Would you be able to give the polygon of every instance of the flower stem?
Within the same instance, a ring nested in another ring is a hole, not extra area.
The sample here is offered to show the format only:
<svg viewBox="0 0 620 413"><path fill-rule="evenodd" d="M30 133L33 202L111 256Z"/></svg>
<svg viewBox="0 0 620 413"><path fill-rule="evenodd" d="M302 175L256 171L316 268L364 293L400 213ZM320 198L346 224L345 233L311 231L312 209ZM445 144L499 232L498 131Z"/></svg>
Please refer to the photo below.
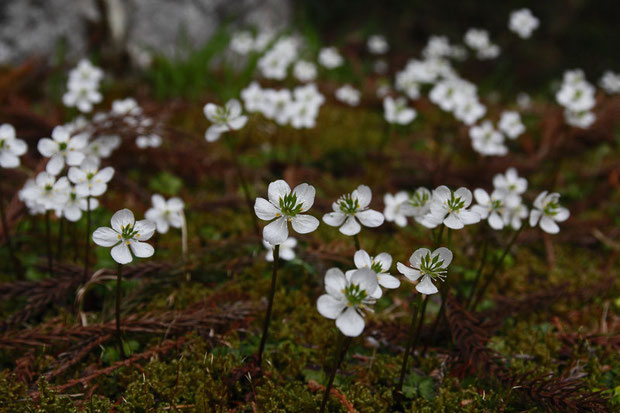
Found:
<svg viewBox="0 0 620 413"><path fill-rule="evenodd" d="M45 213L45 220L46 242L46 251L48 268L48 272L51 277L53 273L52 266L52 258L51 239L50 216L50 212L48 209Z"/></svg>
<svg viewBox="0 0 620 413"><path fill-rule="evenodd" d="M57 253L56 258L59 263L62 259L63 240L64 236L64 219L62 216L59 220L58 239L57 249Z"/></svg>
<svg viewBox="0 0 620 413"><path fill-rule="evenodd" d="M328 381L320 408L319 413L323 413L325 410L329 396L335 377L337 371L340 365L344 359L350 345L352 341L352 337L347 336L340 340L336 353L336 359Z"/></svg>
<svg viewBox="0 0 620 413"><path fill-rule="evenodd" d="M476 289L479 283L481 276L487 261L488 251L488 231L485 231L484 239L483 244L483 249L480 264L477 271L468 299L467 299L465 308L469 308L469 307L476 292Z"/></svg>
<svg viewBox="0 0 620 413"><path fill-rule="evenodd" d="M473 310L477 307L485 292L501 266L505 258L517 239L522 230L524 226L523 224L515 233L505 248L500 258L496 262L485 282L480 289L471 307Z"/></svg>
<svg viewBox="0 0 620 413"><path fill-rule="evenodd" d="M86 282L88 278L89 268L90 241L91 214L90 203L91 196L90 198L90 194L87 198L86 221L86 238L85 236L86 241L85 248L84 265L84 269L83 278Z"/></svg>
<svg viewBox="0 0 620 413"><path fill-rule="evenodd" d="M435 242L434 249L438 248L441 244L443 236L444 228L445 226L442 224L439 230L439 232L437 238L436 237Z"/></svg>
<svg viewBox="0 0 620 413"><path fill-rule="evenodd" d="M440 285L440 293L441 301L440 308L431 328L430 340L426 342L421 353L421 358L425 355L428 348L429 343L433 343L435 339L437 329L439 324L443 318L445 314L445 304L447 293L447 287L446 282Z"/></svg>
<svg viewBox="0 0 620 413"><path fill-rule="evenodd" d="M121 322L120 307L121 297L122 289L121 291L122 271L122 264L118 263L118 268L117 277L116 294L115 309L116 333L120 351L121 356L124 360L126 357L124 350L121 328Z"/></svg>
<svg viewBox="0 0 620 413"><path fill-rule="evenodd" d="M277 281L277 274L280 255L279 253L280 245L275 245L273 253L274 257L273 266L273 270L271 282L271 287L268 305L264 322L262 335L260 344L258 352L258 364L261 365L262 361L262 356L264 349L266 341L272 311Z"/></svg>
<svg viewBox="0 0 620 413"><path fill-rule="evenodd" d="M356 250L357 251L361 249L360 243L359 239L358 234L356 234L352 237L354 238L354 242Z"/></svg>
<svg viewBox="0 0 620 413"><path fill-rule="evenodd" d="M4 208L4 193L0 187L0 218L2 225L2 230L12 263L15 274L17 279L22 280L23 278L22 268L20 263L15 253L15 252L10 234L10 230L7 221Z"/></svg>
<svg viewBox="0 0 620 413"><path fill-rule="evenodd" d="M416 328L416 324L419 308L420 310L420 302L422 298L422 294L417 294L416 301L412 309L412 314L411 321L407 343L403 359L399 381L397 387L396 391L401 393L407 369L407 364L409 355L412 349L412 345L414 340Z"/></svg>

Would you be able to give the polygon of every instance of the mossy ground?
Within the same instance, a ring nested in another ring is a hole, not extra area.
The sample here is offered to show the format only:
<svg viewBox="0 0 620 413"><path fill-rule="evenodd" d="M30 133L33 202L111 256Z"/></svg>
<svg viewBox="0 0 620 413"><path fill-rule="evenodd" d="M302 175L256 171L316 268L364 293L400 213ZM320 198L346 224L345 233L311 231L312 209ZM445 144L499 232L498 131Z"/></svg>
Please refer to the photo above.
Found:
<svg viewBox="0 0 620 413"><path fill-rule="evenodd" d="M616 237L620 216L617 161L620 156L620 132L612 120L589 132L578 133L556 125L562 114L542 100L524 115L529 132L511 145L511 155L501 159L479 158L471 151L465 128L423 100L417 105L420 115L412 126L388 129L383 123L379 101L366 102L361 108L347 108L330 101L321 110L317 129L302 131L278 127L255 115L241 133L208 145L201 136L208 125L198 104L178 100L167 114L172 128L165 134L163 148L138 152L129 136L111 161L118 175L93 218L94 226L107 225L113 212L126 206L142 217L154 192L185 199L190 241L190 281L184 281L179 231L156 236L154 262L172 262L172 268L124 282L123 315L185 310L197 305L241 299L257 305L246 326L229 330L215 345L207 331L188 331L185 341L169 350L95 378L85 387L78 385L59 392L56 387L120 360L114 339L94 348L81 362L49 380L41 377L55 367L69 345L0 347L0 410L14 412L120 411L125 412L178 411L223 412L228 411L315 412L323 395L311 381L324 385L339 335L333 322L320 316L314 303L323 290L323 275L329 267L351 268L354 242L326 224L309 236L298 236L297 258L281 266L263 372L249 367L258 347L271 270L252 224L231 158L239 160L253 196L265 196L267 183L283 177L290 183L310 182L318 190L313 215L327 213L333 200L363 183L373 188L373 206L382 209L381 196L387 192L440 185L490 188L493 175L515 165L530 182L529 201L541 190L556 190L572 213L558 236L545 236L538 230L526 228L478 310L491 314L498 305L497 296L516 298L566 284L574 291L585 290L615 276L596 296L568 296L510 315L492 332L488 347L500 353L503 364L515 375L570 375L581 379L583 393L602 391L612 410L620 407L620 360L618 338L620 303ZM353 342L334 385L358 412L392 411L394 386L400 370L404 341L389 340L389 336L405 336L414 287L405 281L398 290L386 292L369 317L372 326ZM406 412L547 411L482 371L454 372L458 351L449 334L437 337L424 357L414 356L405 384ZM373 255L386 250L398 261L405 261L414 249L431 245L431 231L413 223L402 230L388 223L377 229L362 229L361 245ZM482 232L475 227L453 232L450 243L455 255L448 277L453 292L469 295L478 263ZM43 220L21 218L14 238L31 280L47 277L34 266L45 250ZM7 331L8 336L42 325L59 327L79 325L71 295L62 302L51 303L44 312ZM94 287L86 311L90 325L113 319L113 280ZM139 354L177 337L147 334L127 334L132 353ZM491 234L492 256L497 256L511 235L508 230ZM3 302L0 313L7 318L25 306L21 297ZM107 249L94 248L98 268L115 268ZM31 155L16 182L3 184L5 190L15 191L36 161ZM135 89L123 84L109 86L108 97L121 97ZM2 248L2 281L14 280L7 254ZM427 325L433 321L440 305L437 296L428 305ZM347 411L345 404L332 396L328 406L330 412ZM26 355L32 356L28 376L16 362ZM593 335L608 335L611 343L589 342ZM617 110L620 100L604 99L601 105ZM71 240L66 240L64 261L72 261ZM167 102L153 102L154 113L169 108ZM533 161L550 139L552 150ZM77 226L78 240L83 240L83 225ZM38 137L34 132L29 141L31 148Z"/></svg>

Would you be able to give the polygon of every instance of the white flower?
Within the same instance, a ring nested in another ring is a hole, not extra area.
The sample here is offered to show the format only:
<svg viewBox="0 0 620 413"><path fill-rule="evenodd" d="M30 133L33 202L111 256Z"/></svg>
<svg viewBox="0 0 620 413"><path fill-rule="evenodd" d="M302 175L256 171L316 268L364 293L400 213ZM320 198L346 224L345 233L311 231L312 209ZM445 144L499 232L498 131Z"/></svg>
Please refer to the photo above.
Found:
<svg viewBox="0 0 620 413"><path fill-rule="evenodd" d="M167 233L170 227L177 228L181 228L183 221L182 213L184 208L184 203L179 197L174 197L167 200L162 196L158 194L154 194L151 198L152 203L152 207L146 211L145 218L155 223L158 233Z"/></svg>
<svg viewBox="0 0 620 413"><path fill-rule="evenodd" d="M498 174L494 176L493 181L494 188L504 194L503 196L508 199L508 203L513 205L520 203L521 195L527 190L528 184L527 179L518 176L517 170L514 168L509 168L505 174Z"/></svg>
<svg viewBox="0 0 620 413"><path fill-rule="evenodd" d="M331 268L325 274L325 286L327 294L321 295L317 301L317 308L320 314L327 318L336 320L336 325L345 336L354 337L358 336L362 333L365 326L363 315L363 310L370 310L368 306L374 304L375 299L370 296L377 289L377 277L373 271L366 268L355 271L348 280L339 268Z"/></svg>
<svg viewBox="0 0 620 413"><path fill-rule="evenodd" d="M620 73L615 73L609 70L604 72L599 82L600 87L604 89L606 93L611 94L615 94L620 93Z"/></svg>
<svg viewBox="0 0 620 413"><path fill-rule="evenodd" d="M218 140L221 134L229 131L238 130L244 127L247 121L247 116L242 115L242 110L240 102L235 99L230 99L223 108L212 103L207 103L203 110L205 115L212 124L207 130L205 134L205 137L208 142L212 142Z"/></svg>
<svg viewBox="0 0 620 413"><path fill-rule="evenodd" d="M472 28L467 31L464 37L465 44L477 52L477 58L483 60L488 59L492 59L498 56L500 52L500 47L490 42L489 33L485 30Z"/></svg>
<svg viewBox="0 0 620 413"><path fill-rule="evenodd" d="M514 32L518 34L520 37L525 39L530 37L532 33L539 25L539 19L534 16L530 10L526 8L522 8L511 12L510 16L509 25L509 29Z"/></svg>
<svg viewBox="0 0 620 413"><path fill-rule="evenodd" d="M317 75L317 70L315 64L311 62L301 60L296 62L293 68L293 73L296 79L302 82L306 82L311 81L315 79Z"/></svg>
<svg viewBox="0 0 620 413"><path fill-rule="evenodd" d="M295 259L295 253L294 249L297 245L297 240L293 237L288 237L280 246L279 252L279 256L281 259L289 261ZM263 245L267 250L265 257L266 261L270 262L274 262L274 254L273 254L275 246L271 244L265 240L262 240Z"/></svg>
<svg viewBox="0 0 620 413"><path fill-rule="evenodd" d="M371 295L371 297L377 299L381 298L382 294L381 286L385 288L392 289L398 288L400 285L400 281L389 273L392 263L392 257L387 253L379 253L376 257L372 257L364 250L358 250L354 255L354 262L357 269L370 268L376 275L378 284L376 290ZM345 273L346 278L349 280L356 270L350 270Z"/></svg>
<svg viewBox="0 0 620 413"><path fill-rule="evenodd" d="M565 109L564 115L566 121L569 125L585 129L591 126L596 120L596 116L593 112L589 111L573 111L569 109Z"/></svg>
<svg viewBox="0 0 620 413"><path fill-rule="evenodd" d="M97 198L90 198L90 203L87 203L87 198L77 194L74 187L73 187L68 190L69 195L66 201L63 205L58 205L55 212L58 217L63 217L72 222L76 222L82 218L82 211L89 209L88 206L90 204L90 211L95 210L99 205Z"/></svg>
<svg viewBox="0 0 620 413"><path fill-rule="evenodd" d="M442 280L446 277L447 269L452 260L453 255L449 248L441 247L432 252L426 248L417 249L409 259L410 267L398 262L397 265L398 270L406 277L412 281L416 281L422 277L420 281L416 286L416 290L421 293L427 295L435 294L439 291L432 281Z"/></svg>
<svg viewBox="0 0 620 413"><path fill-rule="evenodd" d="M278 90L270 89L266 89L263 94L263 101L261 109L262 114L269 119L273 119L280 125L284 125L288 123L292 115L292 110L291 106L293 101L292 95L290 91L286 89Z"/></svg>
<svg viewBox="0 0 620 413"><path fill-rule="evenodd" d="M340 232L346 235L353 236L360 232L361 228L360 223L367 227L379 227L384 221L384 216L379 212L368 208L372 197L370 187L361 184L356 190L349 194L345 194L332 204L333 212L323 215L323 221L327 224L334 227L338 226Z"/></svg>
<svg viewBox="0 0 620 413"><path fill-rule="evenodd" d="M254 39L251 33L247 31L241 31L233 34L230 42L230 46L231 50L241 55L245 55L252 51L254 46Z"/></svg>
<svg viewBox="0 0 620 413"><path fill-rule="evenodd" d="M283 180L278 180L269 184L268 191L268 200L261 198L257 198L254 207L255 212L258 217L263 220L274 220L263 229L263 238L272 245L278 245L283 243L288 237L288 223L291 223L293 230L301 234L313 232L318 227L319 223L318 219L310 215L302 214L310 209L314 202L315 192L315 188L307 183L303 183L295 187L292 192L287 183Z"/></svg>
<svg viewBox="0 0 620 413"><path fill-rule="evenodd" d="M338 67L342 65L344 61L342 57L338 51L335 47L328 47L320 50L318 57L318 60L321 65L328 69L333 69Z"/></svg>
<svg viewBox="0 0 620 413"><path fill-rule="evenodd" d="M69 196L69 189L70 185L67 177L62 177L57 180L54 176L45 171L39 173L33 181L28 181L24 187L20 192L19 196L32 211L41 212L56 209L65 204Z"/></svg>
<svg viewBox="0 0 620 413"><path fill-rule="evenodd" d="M514 111L503 111L500 120L498 124L499 129L510 139L515 139L519 136L525 131L525 127L522 122L519 113Z"/></svg>
<svg viewBox="0 0 620 413"><path fill-rule="evenodd" d="M16 138L15 128L9 124L2 124L0 127L0 168L15 168L21 165L19 157L27 152L27 145L25 141Z"/></svg>
<svg viewBox="0 0 620 413"><path fill-rule="evenodd" d="M150 133L152 134L137 136L135 142L137 147L143 149L151 147L152 148L160 147L162 143L162 139L160 135L154 133ZM219 133L217 136L219 137Z"/></svg>
<svg viewBox="0 0 620 413"><path fill-rule="evenodd" d="M151 257L154 253L154 249L150 244L143 242L151 238L155 231L156 225L152 221L146 220L135 221L134 214L128 209L123 209L116 212L111 219L111 228L107 227L100 227L95 230L92 236L93 241L99 246L108 247L112 247L111 252L112 257L118 264L127 264L133 261L132 254L140 258L144 258Z"/></svg>
<svg viewBox="0 0 620 413"><path fill-rule="evenodd" d="M351 106L356 106L359 104L361 95L360 91L354 88L350 84L346 84L336 90L335 95L336 99Z"/></svg>
<svg viewBox="0 0 620 413"><path fill-rule="evenodd" d="M367 45L368 49L370 53L379 55L384 54L389 50L389 46L384 36L380 35L373 35L368 38Z"/></svg>
<svg viewBox="0 0 620 413"><path fill-rule="evenodd" d="M265 94L263 90L257 82L253 80L246 88L241 91L241 98L242 98L244 107L247 112L252 113L260 111L263 104L265 98Z"/></svg>
<svg viewBox="0 0 620 413"><path fill-rule="evenodd" d="M88 135L84 134L79 134L71 137L67 129L61 126L56 126L52 132L52 138L44 138L40 139L37 146L40 153L44 156L50 158L46 166L47 172L53 175L58 175L64 167L65 163L71 166L79 165L84 160L85 156L84 151L88 142Z"/></svg>
<svg viewBox="0 0 620 413"><path fill-rule="evenodd" d="M555 234L559 232L559 227L556 222L562 222L569 218L570 215L569 210L559 205L559 199L560 195L557 193L548 193L547 191L543 191L534 201L534 209L531 210L529 220L530 226L534 227L539 223L541 228L546 232L551 234Z"/></svg>
<svg viewBox="0 0 620 413"><path fill-rule="evenodd" d="M119 116L139 116L142 112L142 110L137 103L135 99L128 97L130 98L114 100L112 103L112 114Z"/></svg>
<svg viewBox="0 0 620 413"><path fill-rule="evenodd" d="M84 84L89 85L94 88L98 87L99 83L103 77L103 71L99 68L93 65L90 61L86 59L82 59L75 68L70 71L69 76L69 87L75 84Z"/></svg>
<svg viewBox="0 0 620 413"><path fill-rule="evenodd" d="M405 98L399 98L395 99L389 96L384 98L383 103L385 120L390 123L405 125L414 120L418 113L412 108L407 108Z"/></svg>
<svg viewBox="0 0 620 413"><path fill-rule="evenodd" d="M72 166L74 167L69 168L68 175L69 180L76 185L75 190L77 194L83 197L91 196L96 197L102 195L107 189L107 184L112 178L114 174L114 169L108 166L100 170L99 171L97 163L87 160L78 167Z"/></svg>
<svg viewBox="0 0 620 413"><path fill-rule="evenodd" d="M89 143L84 151L86 155L86 159L93 161L109 157L113 152L116 149L120 146L121 142L120 136L116 135L101 135Z"/></svg>
<svg viewBox="0 0 620 413"><path fill-rule="evenodd" d="M409 195L404 190L393 195L388 193L383 198L385 206L383 213L386 221L393 222L400 227L405 227L407 223L407 213L408 211L406 206L409 200Z"/></svg>
<svg viewBox="0 0 620 413"><path fill-rule="evenodd" d="M273 46L270 50L265 53L259 60L257 65L263 76L273 79L282 80L286 77L288 67L297 58L298 41L291 37L281 37Z"/></svg>
<svg viewBox="0 0 620 413"><path fill-rule="evenodd" d="M453 192L447 187L442 185L436 188L433 192L429 211L422 220L422 224L430 228L434 228L442 223L452 229L461 229L466 225L474 224L479 222L480 218L479 214L467 209L472 201L472 194L470 190L462 187Z"/></svg>
<svg viewBox="0 0 620 413"><path fill-rule="evenodd" d="M528 217L528 209L519 199L519 203L506 206L503 216L504 220L504 224L507 226L510 225L513 229L518 230L522 226L522 221Z"/></svg>
<svg viewBox="0 0 620 413"><path fill-rule="evenodd" d="M413 217L418 223L422 223L423 219L430 210L432 195L431 191L424 187L418 187L411 195L407 201L402 207L403 212L405 215Z"/></svg>
<svg viewBox="0 0 620 413"><path fill-rule="evenodd" d="M474 97L466 99L461 99L457 100L453 113L456 118L464 123L469 126L477 122L480 118L484 116L486 112L486 107L482 104Z"/></svg>
<svg viewBox="0 0 620 413"><path fill-rule="evenodd" d="M497 190L493 191L490 196L487 192L479 188L474 190L474 196L478 204L471 207L471 211L477 213L481 219L487 219L490 226L496 230L501 230L504 226L505 222L503 217L505 205L504 200L503 193Z"/></svg>
<svg viewBox="0 0 620 413"><path fill-rule="evenodd" d="M79 111L86 113L91 112L94 104L100 103L102 100L102 95L91 83L69 83L70 86L67 92L62 96L63 104L68 107L77 107Z"/></svg>
<svg viewBox="0 0 620 413"><path fill-rule="evenodd" d="M471 127L469 133L471 140L473 149L477 152L483 155L505 155L508 151L508 150L504 143L504 138L503 134L495 129L490 121L486 120L482 124Z"/></svg>

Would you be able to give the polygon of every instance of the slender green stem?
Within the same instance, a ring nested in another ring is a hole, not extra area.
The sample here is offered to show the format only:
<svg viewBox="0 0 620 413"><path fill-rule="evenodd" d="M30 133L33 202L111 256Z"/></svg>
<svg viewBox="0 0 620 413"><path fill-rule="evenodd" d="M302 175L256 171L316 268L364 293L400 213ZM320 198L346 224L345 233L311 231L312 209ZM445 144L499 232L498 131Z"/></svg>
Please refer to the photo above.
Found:
<svg viewBox="0 0 620 413"><path fill-rule="evenodd" d="M354 238L354 242L356 250L357 251L361 249L360 242L358 234L356 234L352 237Z"/></svg>
<svg viewBox="0 0 620 413"><path fill-rule="evenodd" d="M485 282L480 289L471 307L473 310L477 307L485 292L488 287L494 278L497 272L500 268L505 258L514 244L525 225L522 225L515 233L505 248L502 254L495 264Z"/></svg>
<svg viewBox="0 0 620 413"><path fill-rule="evenodd" d="M48 272L51 277L53 273L52 266L52 256L51 239L50 216L50 212L48 209L45 213L45 221L46 243L46 251L48 268Z"/></svg>
<svg viewBox="0 0 620 413"><path fill-rule="evenodd" d="M411 348L414 349L416 348L420 339L420 335L422 327L424 323L425 314L426 308L428 301L428 296L425 295L423 298L422 305L420 312L420 317L418 325L416 330L415 337L414 341Z"/></svg>
<svg viewBox="0 0 620 413"><path fill-rule="evenodd" d="M349 347L352 341L352 337L347 336L343 339L339 340L339 344L336 352L337 356L326 387L323 398L320 408L319 413L324 413L329 397L330 392L338 369L345 357Z"/></svg>
<svg viewBox="0 0 620 413"><path fill-rule="evenodd" d="M273 271L272 276L270 293L268 305L264 322L262 335L258 353L258 364L261 365L262 361L262 357L265 345L272 312L273 304L277 282L277 276L279 261L279 253L280 245L275 245L273 253L274 257L273 266Z"/></svg>
<svg viewBox="0 0 620 413"><path fill-rule="evenodd" d="M89 270L90 241L91 213L90 202L91 198L89 194L86 200L87 204L86 215L87 220L86 221L86 233L85 238L86 242L85 246L84 265L84 269L83 278L85 282L88 280Z"/></svg>
<svg viewBox="0 0 620 413"><path fill-rule="evenodd" d="M445 225L441 224L439 231L437 238L436 238L434 247L435 249L439 247L441 244L443 236L444 229Z"/></svg>
<svg viewBox="0 0 620 413"><path fill-rule="evenodd" d="M476 292L476 289L478 285L483 271L487 261L488 253L488 231L485 231L483 244L482 251L481 260L478 268L476 274L469 296L467 300L465 308L469 308L469 307Z"/></svg>
<svg viewBox="0 0 620 413"><path fill-rule="evenodd" d="M416 301L412 309L412 314L408 338L403 359L399 381L397 387L396 391L401 393L407 369L407 364L410 352L411 352L414 339L414 335L416 330L416 324L419 308L420 310L420 302L422 298L422 294L417 293Z"/></svg>
<svg viewBox="0 0 620 413"><path fill-rule="evenodd" d="M12 263L13 269L16 275L16 279L23 279L22 267L15 253L6 216L4 208L4 193L0 187L0 219L2 224L2 228L5 240L9 253Z"/></svg>
<svg viewBox="0 0 620 413"><path fill-rule="evenodd" d="M116 295L115 309L116 333L119 346L121 356L124 360L126 358L123 342L121 327L121 313L120 308L122 289L121 290L122 274L122 264L118 263L118 268L117 276Z"/></svg>
<svg viewBox="0 0 620 413"><path fill-rule="evenodd" d="M64 236L64 219L62 216L59 220L58 240L57 249L57 253L56 258L59 263L62 259L63 240Z"/></svg>

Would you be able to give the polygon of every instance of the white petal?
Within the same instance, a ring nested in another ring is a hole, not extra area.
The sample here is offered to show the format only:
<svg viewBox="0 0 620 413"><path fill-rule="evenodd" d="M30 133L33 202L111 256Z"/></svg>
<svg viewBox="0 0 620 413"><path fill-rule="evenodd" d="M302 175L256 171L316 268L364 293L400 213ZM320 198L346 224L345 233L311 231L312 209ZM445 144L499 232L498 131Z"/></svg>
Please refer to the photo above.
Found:
<svg viewBox="0 0 620 413"><path fill-rule="evenodd" d="M443 222L446 227L453 229L461 229L465 226L464 225L454 212L452 212L448 214L448 215L444 220Z"/></svg>
<svg viewBox="0 0 620 413"><path fill-rule="evenodd" d="M462 187L457 189L454 193L455 197L460 197L462 201L463 201L465 205L463 206L466 208L471 204L472 200L472 193L469 189Z"/></svg>
<svg viewBox="0 0 620 413"><path fill-rule="evenodd" d="M49 138L43 138L38 141L37 148L41 154L42 155L46 157L50 157L54 155L58 150L58 144L51 139Z"/></svg>
<svg viewBox="0 0 620 413"><path fill-rule="evenodd" d="M360 185L352 194L352 198L357 198L359 203L360 208L365 208L369 205L372 198L372 194L370 188L365 185Z"/></svg>
<svg viewBox="0 0 620 413"><path fill-rule="evenodd" d="M377 255L374 259L375 262L380 264L383 271L383 272L387 272L389 271L392 264L392 258L390 254L384 252Z"/></svg>
<svg viewBox="0 0 620 413"><path fill-rule="evenodd" d="M297 215L291 218L291 223L294 230L298 233L302 234L306 234L315 231L319 225L319 220L313 216L305 214L300 214L302 215Z"/></svg>
<svg viewBox="0 0 620 413"><path fill-rule="evenodd" d="M481 205L487 206L490 202L490 198L488 194L485 190L478 188L474 190L474 196L476 200L476 202L480 204Z"/></svg>
<svg viewBox="0 0 620 413"><path fill-rule="evenodd" d="M359 269L364 268L369 268L373 265L372 264L369 254L364 250L359 250L355 252L354 257L354 262L355 266Z"/></svg>
<svg viewBox="0 0 620 413"><path fill-rule="evenodd" d="M98 245L105 247L112 247L120 241L119 234L111 228L105 227L98 227L94 232L92 236L93 242Z"/></svg>
<svg viewBox="0 0 620 413"><path fill-rule="evenodd" d="M345 213L339 212L330 212L332 213L328 213L323 216L323 221L328 225L336 227L342 225L346 217Z"/></svg>
<svg viewBox="0 0 620 413"><path fill-rule="evenodd" d="M156 229L156 223L152 221L147 219L148 220L141 220L136 222L134 226L134 230L137 231L136 239L139 241L145 241L151 238L154 233Z"/></svg>
<svg viewBox="0 0 620 413"><path fill-rule="evenodd" d="M399 262L397 264L397 268L399 272L412 281L416 281L421 275L420 271L414 269L403 264Z"/></svg>
<svg viewBox="0 0 620 413"><path fill-rule="evenodd" d="M451 262L453 258L453 254L449 249L444 247L439 247L441 248L438 248L433 252L432 257L439 256L439 259L443 261L442 268L447 268Z"/></svg>
<svg viewBox="0 0 620 413"><path fill-rule="evenodd" d="M461 210L458 214L459 217L462 223L468 225L474 224L480 222L480 215L470 210Z"/></svg>
<svg viewBox="0 0 620 413"><path fill-rule="evenodd" d="M281 198L283 198L291 192L289 185L283 180L278 180L269 184L268 189L268 197L269 201L275 205L280 205L279 202Z"/></svg>
<svg viewBox="0 0 620 413"><path fill-rule="evenodd" d="M494 229L496 230L500 230L502 229L504 225L504 221L503 220L497 212L493 212L488 218L489 225Z"/></svg>
<svg viewBox="0 0 620 413"><path fill-rule="evenodd" d="M429 295L437 293L438 291L437 287L434 285L429 276L425 275L422 279L420 283L416 285L416 290L421 293L427 295Z"/></svg>
<svg viewBox="0 0 620 413"><path fill-rule="evenodd" d="M51 157L46 166L46 171L50 174L55 176L59 174L64 167L65 163L64 158L61 154L56 154Z"/></svg>
<svg viewBox="0 0 620 413"><path fill-rule="evenodd" d="M122 242L112 248L111 253L112 258L119 264L127 264L132 261L132 257L128 246L126 242Z"/></svg>
<svg viewBox="0 0 620 413"><path fill-rule="evenodd" d="M248 120L247 116L240 116L229 120L228 125L232 130L238 130L244 127Z"/></svg>
<svg viewBox="0 0 620 413"><path fill-rule="evenodd" d="M328 294L332 295L337 297L343 295L342 291L346 286L346 280L345 276L340 269L334 267L327 270L324 279L325 288Z"/></svg>
<svg viewBox="0 0 620 413"><path fill-rule="evenodd" d="M351 337L355 337L360 335L363 331L365 324L364 320L358 313L355 308L350 307L338 316L336 320L336 325L345 336Z"/></svg>
<svg viewBox="0 0 620 413"><path fill-rule="evenodd" d="M400 280L397 278L389 274L382 274L378 276L378 284L386 288L393 289L398 288L400 285Z"/></svg>
<svg viewBox="0 0 620 413"><path fill-rule="evenodd" d="M362 211L355 214L355 216L360 220L361 224L367 227L377 227L384 223L384 218L383 214L377 211L369 209L369 210Z"/></svg>
<svg viewBox="0 0 620 413"><path fill-rule="evenodd" d="M351 276L350 281L351 284L358 285L361 289L365 290L368 295L373 293L377 287L377 277L375 272L368 268L364 268L355 270Z"/></svg>
<svg viewBox="0 0 620 413"><path fill-rule="evenodd" d="M555 221L551 218L547 216L543 216L541 220L540 221L540 227L546 232L551 234L555 234L559 233L559 227Z"/></svg>
<svg viewBox="0 0 620 413"><path fill-rule="evenodd" d="M288 237L288 232L287 221L284 217L280 217L264 227L263 232L263 238L268 242L273 245L278 245L284 242Z"/></svg>
<svg viewBox="0 0 620 413"><path fill-rule="evenodd" d="M450 199L451 195L451 192L449 188L443 185L441 185L434 190L432 194L432 198L436 199L442 203L446 202Z"/></svg>
<svg viewBox="0 0 620 413"><path fill-rule="evenodd" d="M570 215L569 209L561 207L557 210L557 212L553 219L558 222L562 222L568 219Z"/></svg>
<svg viewBox="0 0 620 413"><path fill-rule="evenodd" d="M118 211L112 216L111 221L111 225L113 229L120 234L125 226L129 225L133 226L135 222L134 214L130 210L125 208Z"/></svg>
<svg viewBox="0 0 620 413"><path fill-rule="evenodd" d="M341 314L342 310L346 307L345 303L335 298L328 294L323 294L325 295L321 295L317 301L317 309L321 315L329 319L335 319Z"/></svg>
<svg viewBox="0 0 620 413"><path fill-rule="evenodd" d="M540 210L536 209L532 209L530 213L529 220L530 226L536 226L542 215L542 213Z"/></svg>
<svg viewBox="0 0 620 413"><path fill-rule="evenodd" d="M306 183L302 183L294 188L293 192L297 197L297 201L302 204L301 212L304 212L310 209L313 205L316 191L314 187Z"/></svg>
<svg viewBox="0 0 620 413"><path fill-rule="evenodd" d="M255 202L254 210L258 218L262 220L270 220L274 219L279 212L279 209L275 207L272 203L263 198L258 197Z"/></svg>
<svg viewBox="0 0 620 413"><path fill-rule="evenodd" d="M8 169L18 167L20 164L20 160L17 156L12 153L8 151L0 151L0 167Z"/></svg>
<svg viewBox="0 0 620 413"><path fill-rule="evenodd" d="M415 268L419 269L421 265L422 259L432 252L429 249L425 248L419 248L410 256L409 261L412 267Z"/></svg>
<svg viewBox="0 0 620 413"><path fill-rule="evenodd" d="M133 239L130 242L130 246L133 253L136 257L145 258L151 257L154 253L154 248L149 243L137 241Z"/></svg>
<svg viewBox="0 0 620 413"><path fill-rule="evenodd" d="M360 232L361 228L360 224L355 220L354 216L348 216L344 224L339 229L340 232L346 235L352 236Z"/></svg>

